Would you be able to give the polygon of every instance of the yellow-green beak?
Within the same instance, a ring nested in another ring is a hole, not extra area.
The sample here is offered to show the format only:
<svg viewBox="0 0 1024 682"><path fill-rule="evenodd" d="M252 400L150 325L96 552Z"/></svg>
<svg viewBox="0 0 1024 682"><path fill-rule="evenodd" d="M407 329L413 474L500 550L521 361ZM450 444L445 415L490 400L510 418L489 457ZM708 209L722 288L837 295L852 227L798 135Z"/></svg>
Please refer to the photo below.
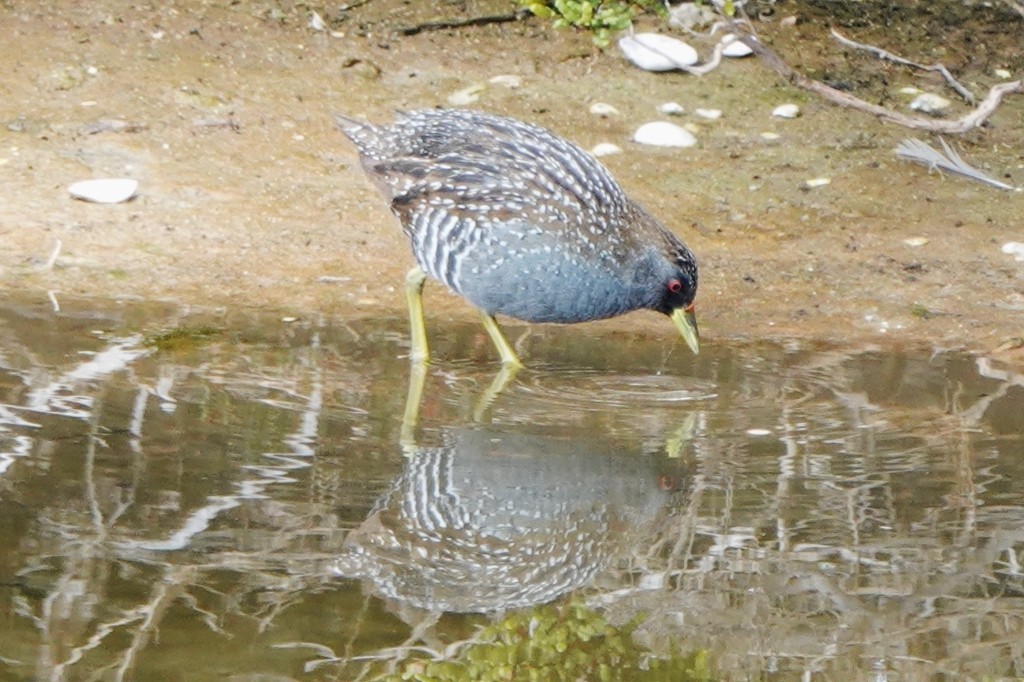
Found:
<svg viewBox="0 0 1024 682"><path fill-rule="evenodd" d="M699 334L693 303L685 308L677 308L671 314L671 319L695 355L699 353Z"/></svg>

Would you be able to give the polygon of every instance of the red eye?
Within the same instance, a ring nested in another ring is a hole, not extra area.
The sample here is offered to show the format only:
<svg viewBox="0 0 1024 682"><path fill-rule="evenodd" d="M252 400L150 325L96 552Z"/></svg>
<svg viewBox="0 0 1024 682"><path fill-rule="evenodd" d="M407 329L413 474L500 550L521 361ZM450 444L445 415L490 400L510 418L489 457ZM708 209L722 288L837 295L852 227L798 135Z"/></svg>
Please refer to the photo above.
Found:
<svg viewBox="0 0 1024 682"><path fill-rule="evenodd" d="M673 279L668 282L667 287L669 291L673 293L679 293L682 289L682 283L677 279Z"/></svg>

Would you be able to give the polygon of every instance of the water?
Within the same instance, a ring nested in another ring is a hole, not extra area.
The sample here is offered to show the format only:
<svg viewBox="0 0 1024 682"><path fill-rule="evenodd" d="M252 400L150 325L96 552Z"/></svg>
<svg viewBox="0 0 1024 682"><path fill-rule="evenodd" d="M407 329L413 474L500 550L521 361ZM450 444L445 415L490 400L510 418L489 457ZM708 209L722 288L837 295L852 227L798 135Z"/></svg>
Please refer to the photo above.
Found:
<svg viewBox="0 0 1024 682"><path fill-rule="evenodd" d="M426 373L421 404L403 423L410 380L403 320L290 321L243 314L188 316L169 308L68 303L56 314L46 301L21 300L0 308L0 680L364 679L449 647L514 609L574 597L614 624L645 613L633 639L651 652L706 649L724 679L946 680L1024 676L1024 377L985 360L957 354L846 352L807 345L723 347L710 342L696 359L680 343L614 334L594 337L594 327L537 328L520 342L530 366L504 385L481 328L435 324L429 330L437 361ZM222 330L207 343L163 353L143 345L139 331L205 325Z"/></svg>

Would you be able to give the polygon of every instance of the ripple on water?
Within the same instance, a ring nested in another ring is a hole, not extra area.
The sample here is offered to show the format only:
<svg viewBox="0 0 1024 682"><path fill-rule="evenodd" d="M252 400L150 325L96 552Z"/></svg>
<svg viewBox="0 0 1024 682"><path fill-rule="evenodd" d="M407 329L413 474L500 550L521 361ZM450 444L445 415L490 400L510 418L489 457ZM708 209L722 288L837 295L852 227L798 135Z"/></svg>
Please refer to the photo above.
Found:
<svg viewBox="0 0 1024 682"><path fill-rule="evenodd" d="M514 385L509 388L510 398L528 399L535 405L570 408L577 410L600 411L630 407L674 406L716 398L716 392L713 382L693 377L662 374L610 374L603 370L543 369L536 372L520 372Z"/></svg>

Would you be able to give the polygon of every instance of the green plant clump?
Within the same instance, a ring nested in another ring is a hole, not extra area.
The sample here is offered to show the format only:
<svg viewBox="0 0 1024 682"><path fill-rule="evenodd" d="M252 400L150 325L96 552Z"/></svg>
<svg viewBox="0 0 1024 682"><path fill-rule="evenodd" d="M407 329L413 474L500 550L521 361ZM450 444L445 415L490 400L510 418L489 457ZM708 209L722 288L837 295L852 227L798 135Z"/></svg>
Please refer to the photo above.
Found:
<svg viewBox="0 0 1024 682"><path fill-rule="evenodd" d="M406 662L404 670L383 677L388 682L410 681L421 682L575 682L579 680L610 682L654 681L677 682L714 682L706 651L700 650L685 656L674 654L668 659L657 658L637 646L631 635L643 619L639 616L623 626L616 627L577 601L559 606L537 607L528 612L514 613L482 630L470 645L463 648L456 660L436 661L415 660Z"/></svg>
<svg viewBox="0 0 1024 682"><path fill-rule="evenodd" d="M611 34L629 28L637 13L644 11L665 12L664 5L656 0L636 0L632 3L621 0L515 0L518 4L541 18L553 18L555 27L573 26L591 31L594 43L603 47L608 45Z"/></svg>

